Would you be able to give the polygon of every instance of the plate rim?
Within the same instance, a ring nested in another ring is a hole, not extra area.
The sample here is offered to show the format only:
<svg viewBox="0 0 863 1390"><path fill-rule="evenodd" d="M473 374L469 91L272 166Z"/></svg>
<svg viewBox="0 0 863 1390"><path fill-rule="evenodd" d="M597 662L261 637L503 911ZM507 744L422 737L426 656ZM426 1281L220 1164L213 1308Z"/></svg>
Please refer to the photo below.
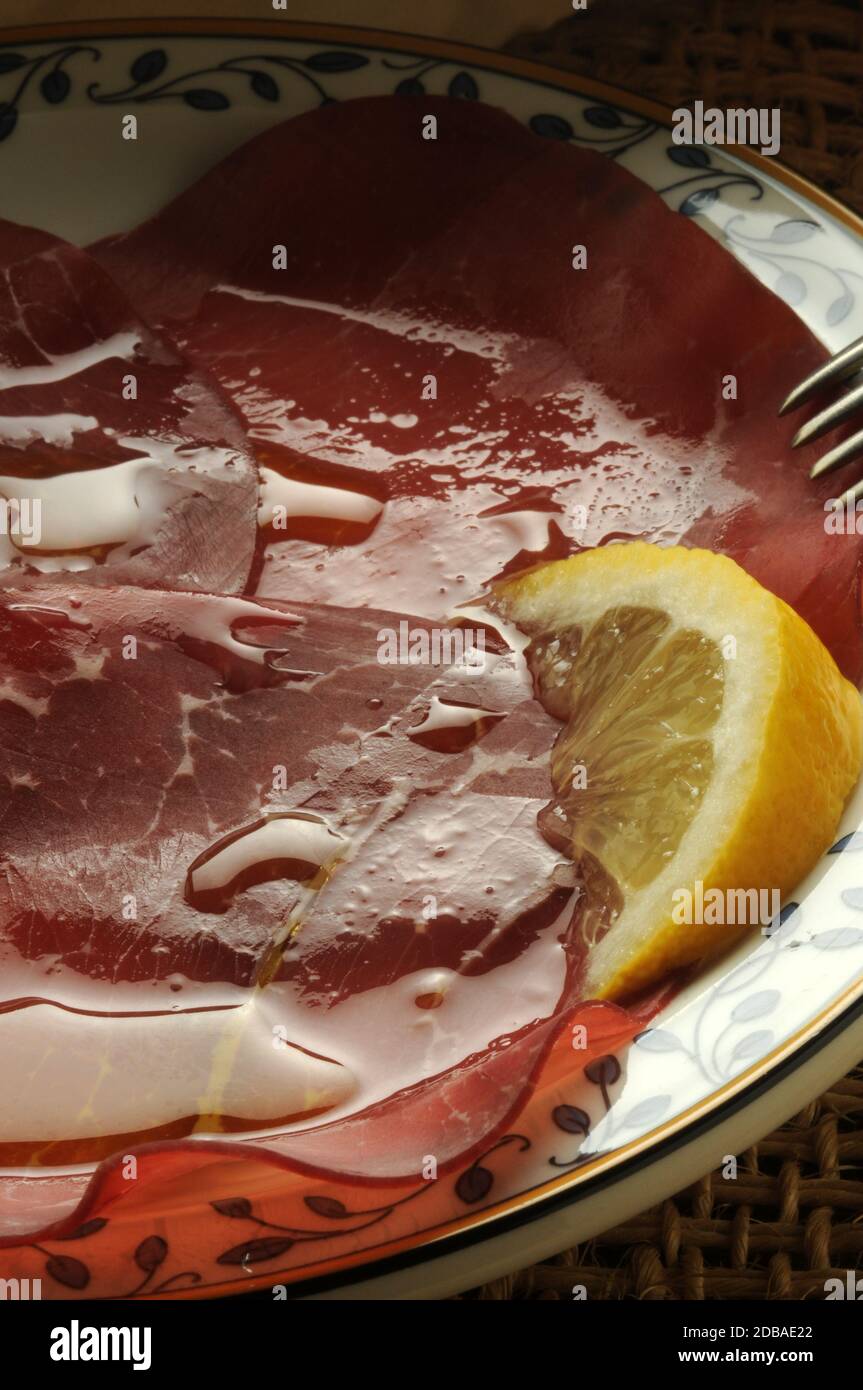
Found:
<svg viewBox="0 0 863 1390"><path fill-rule="evenodd" d="M338 45L353 45L446 58L517 77L554 90L560 89L597 97L626 97L626 104L633 111L668 126L674 108L620 86L494 49L402 31L292 20L208 19L193 17L160 18L150 19L137 18L55 21L32 25L0 26L0 48L19 42L37 43L54 39L85 37L96 39L169 35L175 37L222 38L245 36L310 42L323 37ZM736 157L823 209L863 238L863 217L834 195L827 193L802 174L748 146L724 146Z"/></svg>
<svg viewBox="0 0 863 1390"><path fill-rule="evenodd" d="M496 1236L504 1236L646 1171L734 1116L826 1049L863 1016L863 979L861 975L808 1021L768 1053L711 1093L639 1138L529 1192L517 1194L484 1211L458 1218L452 1229L392 1253L357 1261L334 1270L297 1280L272 1272L254 1276L245 1287L250 1292L285 1281L292 1300L355 1286L370 1278L395 1274L470 1248ZM0 49L15 44L82 38L105 40L125 38L264 38L298 42L324 40L339 45L447 59L538 86L606 100L669 127L673 108L623 87L490 48L396 30L289 20L178 17L56 21L38 24L0 26ZM863 241L863 217L801 174L747 146L729 146L728 153L829 214ZM230 1289L215 1295L210 1284L202 1290L180 1290L172 1296L181 1299L230 1296Z"/></svg>

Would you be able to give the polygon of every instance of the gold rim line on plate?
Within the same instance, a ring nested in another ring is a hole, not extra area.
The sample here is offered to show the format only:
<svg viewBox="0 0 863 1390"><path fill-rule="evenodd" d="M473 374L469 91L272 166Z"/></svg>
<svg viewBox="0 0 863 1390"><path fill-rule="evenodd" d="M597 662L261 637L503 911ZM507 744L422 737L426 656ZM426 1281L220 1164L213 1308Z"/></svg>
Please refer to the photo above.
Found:
<svg viewBox="0 0 863 1390"><path fill-rule="evenodd" d="M82 20L0 28L0 46L23 42L37 43L66 38L173 37L226 38L246 36L294 41L326 40L340 45L439 58L503 74L545 87L601 99L670 128L672 108L619 87L491 49L419 35L346 26L285 21L156 17L152 19ZM611 1169L687 1126L747 1087L816 1036L863 992L863 975L768 1054L658 1127L609 1153L588 1161L576 1171L551 1179L529 1192L517 1194L482 1212L468 1214L442 1226L425 1245L443 1241L462 1230L493 1223L500 1215L541 1203L559 1189L580 1187L588 1178ZM723 150L824 210L863 240L863 217L797 173L746 146L723 146ZM365 1258L366 1251L334 1259L335 1269L349 1267ZM391 1244L405 1250L423 1242L421 1231L413 1237L397 1238ZM214 1284L198 1291L178 1291L178 1297L202 1297ZM284 1271L287 1283L302 1276L302 1268Z"/></svg>
<svg viewBox="0 0 863 1390"><path fill-rule="evenodd" d="M249 36L294 41L328 40L335 43L433 57L439 57L506 74L544 86L604 99L670 127L672 108L619 87L495 50L421 35L348 26L272 20L203 19L199 17L159 18L149 19L118 19L62 21L26 26L0 27L0 45L74 37L105 38L163 35L220 38ZM836 198L811 183L807 178L746 146L722 146L741 160L822 208L863 238L863 218Z"/></svg>

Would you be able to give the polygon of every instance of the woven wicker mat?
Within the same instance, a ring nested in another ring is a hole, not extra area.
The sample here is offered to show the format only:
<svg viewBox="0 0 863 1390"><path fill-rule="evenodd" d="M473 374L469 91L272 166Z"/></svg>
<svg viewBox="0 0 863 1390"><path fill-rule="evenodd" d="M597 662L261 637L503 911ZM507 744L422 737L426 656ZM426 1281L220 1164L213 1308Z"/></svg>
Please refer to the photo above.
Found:
<svg viewBox="0 0 863 1390"><path fill-rule="evenodd" d="M467 1300L572 1299L573 1285L584 1285L590 1299L781 1299L824 1298L824 1279L856 1266L863 1252L863 1067L842 1080L782 1128L740 1157L736 1181L716 1172L659 1206L558 1257L464 1295ZM588 8L545 33L523 35L508 45L508 51L603 80L676 107L698 98L708 105L781 106L783 161L863 213L863 13L860 0L799 0L798 4L763 0L588 0Z"/></svg>
<svg viewBox="0 0 863 1390"><path fill-rule="evenodd" d="M863 1252L863 1066L840 1081L786 1125L740 1156L735 1180L715 1172L669 1200L580 1247L463 1296L472 1300L573 1299L573 1285L584 1285L589 1299L785 1299L824 1298L824 1280L856 1267Z"/></svg>
<svg viewBox="0 0 863 1390"><path fill-rule="evenodd" d="M616 84L675 108L700 98L706 105L780 107L782 115L781 160L863 214L863 7L860 0L689 0L587 0L587 8L542 34L524 34L508 45L508 51Z"/></svg>

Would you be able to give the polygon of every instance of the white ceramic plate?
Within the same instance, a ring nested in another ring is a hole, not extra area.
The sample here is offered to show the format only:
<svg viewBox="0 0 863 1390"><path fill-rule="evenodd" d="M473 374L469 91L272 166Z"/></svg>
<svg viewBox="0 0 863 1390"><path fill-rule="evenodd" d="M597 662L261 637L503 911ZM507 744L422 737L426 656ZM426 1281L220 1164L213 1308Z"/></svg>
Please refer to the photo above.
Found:
<svg viewBox="0 0 863 1390"><path fill-rule="evenodd" d="M850 213L767 160L671 144L667 115L632 96L495 54L365 31L310 30L277 21L257 25L153 21L0 35L0 214L82 243L137 224L232 149L265 127L328 99L391 92L401 85L502 106L541 135L592 146L618 161L720 241L774 292L782 296L832 350L863 333L863 228ZM526 1152L513 1145L497 1153L493 1189L456 1223L399 1232L395 1227L337 1246L321 1279L318 1266L277 1254L257 1258L228 1280L215 1255L192 1287L177 1278L164 1292L218 1293L276 1281L312 1297L438 1297L525 1265L600 1231L689 1183L784 1120L857 1060L863 1050L863 806L859 790L831 850L784 910L781 922L699 977L603 1077L574 1086L569 1101L591 1118L586 1137L548 1127ZM121 119L130 112L139 118L138 141L121 140Z"/></svg>

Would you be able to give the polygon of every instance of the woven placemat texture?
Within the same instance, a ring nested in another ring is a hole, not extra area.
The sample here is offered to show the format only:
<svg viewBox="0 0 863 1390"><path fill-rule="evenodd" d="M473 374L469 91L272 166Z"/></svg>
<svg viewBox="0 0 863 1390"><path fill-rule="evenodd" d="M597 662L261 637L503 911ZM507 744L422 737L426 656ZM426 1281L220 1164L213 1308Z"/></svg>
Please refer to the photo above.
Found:
<svg viewBox="0 0 863 1390"><path fill-rule="evenodd" d="M787 1124L738 1157L737 1177L725 1178L719 1170L662 1204L555 1258L463 1295L467 1300L572 1300L574 1286L584 1286L588 1299L824 1299L825 1280L859 1267L863 1253L863 1066L840 1081Z"/></svg>
<svg viewBox="0 0 863 1390"><path fill-rule="evenodd" d="M763 1142L739 1156L737 1178L728 1180L719 1169L668 1201L559 1256L463 1295L466 1300L572 1300L574 1286L584 1286L589 1299L824 1299L825 1281L863 1263L863 1067L855 1070ZM701 99L708 106L779 106L782 113L781 160L863 214L863 8L859 0L646 0L588 0L588 8L543 33L519 35L507 51L620 86L674 108Z"/></svg>
<svg viewBox="0 0 863 1390"><path fill-rule="evenodd" d="M863 5L857 0L628 0L587 0L587 7L544 33L522 33L507 46L511 52L617 85L674 108L701 99L708 106L780 107L781 113L781 160L863 214Z"/></svg>

